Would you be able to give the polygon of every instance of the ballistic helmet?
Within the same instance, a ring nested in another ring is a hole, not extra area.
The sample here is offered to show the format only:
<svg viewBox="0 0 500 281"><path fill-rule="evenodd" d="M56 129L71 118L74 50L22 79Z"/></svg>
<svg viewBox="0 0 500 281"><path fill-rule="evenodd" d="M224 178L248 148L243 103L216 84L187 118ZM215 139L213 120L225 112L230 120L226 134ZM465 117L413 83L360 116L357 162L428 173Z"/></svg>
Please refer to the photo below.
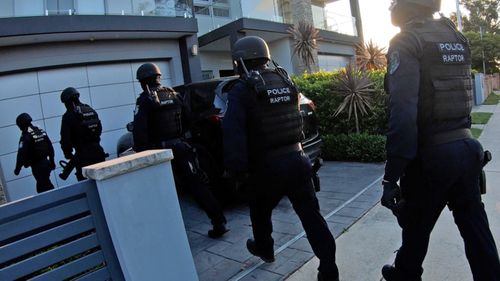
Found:
<svg viewBox="0 0 500 281"><path fill-rule="evenodd" d="M80 94L76 89L72 87L68 87L62 91L60 98L62 103L65 103L71 100L74 100L79 98Z"/></svg>
<svg viewBox="0 0 500 281"><path fill-rule="evenodd" d="M391 12L398 4L404 4L404 3L417 5L426 8L430 9L434 12L436 12L440 10L441 2L441 0L392 0L390 8Z"/></svg>
<svg viewBox="0 0 500 281"><path fill-rule="evenodd" d="M271 60L271 55L267 43L261 38L257 36L246 36L236 41L233 47L232 55L234 60L238 62L241 58L243 61L257 59L264 59Z"/></svg>
<svg viewBox="0 0 500 281"><path fill-rule="evenodd" d="M136 78L140 81L153 76L161 75L161 73L160 69L156 64L152 63L146 63L144 64L143 64L137 69Z"/></svg>
<svg viewBox="0 0 500 281"><path fill-rule="evenodd" d="M16 124L20 129L25 128L29 126L31 124L32 120L31 116L27 113L21 113L21 114L17 116L16 120Z"/></svg>

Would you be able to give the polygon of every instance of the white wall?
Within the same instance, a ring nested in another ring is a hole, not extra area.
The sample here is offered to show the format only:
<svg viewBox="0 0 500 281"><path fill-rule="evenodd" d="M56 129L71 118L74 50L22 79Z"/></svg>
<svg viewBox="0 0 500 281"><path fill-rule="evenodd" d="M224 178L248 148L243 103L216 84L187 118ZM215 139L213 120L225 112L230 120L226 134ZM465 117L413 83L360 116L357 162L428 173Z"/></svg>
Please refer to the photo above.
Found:
<svg viewBox="0 0 500 281"><path fill-rule="evenodd" d="M154 40L143 40L95 41L55 43L37 45L36 48L30 45L10 47L3 47L0 53L0 72L5 71L22 71L26 69L53 66L73 64L85 64L99 62L108 63L112 61L117 61L121 62L129 60L163 60L170 59L171 72L174 85L183 84L183 76L179 45L177 40Z"/></svg>
<svg viewBox="0 0 500 281"><path fill-rule="evenodd" d="M289 39L286 38L274 41L268 44L271 54L271 58L275 61L282 67L291 75L293 73L292 54L293 52L290 45L291 43Z"/></svg>

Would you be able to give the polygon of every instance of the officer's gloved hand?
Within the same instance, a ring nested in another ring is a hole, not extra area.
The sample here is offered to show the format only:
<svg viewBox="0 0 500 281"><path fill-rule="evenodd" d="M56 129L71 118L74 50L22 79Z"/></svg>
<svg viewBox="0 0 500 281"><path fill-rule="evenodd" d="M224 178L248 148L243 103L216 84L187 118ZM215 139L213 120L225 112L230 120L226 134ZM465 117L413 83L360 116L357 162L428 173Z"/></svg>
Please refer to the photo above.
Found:
<svg viewBox="0 0 500 281"><path fill-rule="evenodd" d="M20 168L16 168L14 171L14 173L16 176L20 174L20 170L22 170Z"/></svg>
<svg viewBox="0 0 500 281"><path fill-rule="evenodd" d="M69 160L71 160L73 158L73 154L71 153L64 153L64 157Z"/></svg>
<svg viewBox="0 0 500 281"><path fill-rule="evenodd" d="M382 183L383 187L383 194L381 200L381 204L385 207L391 210L396 216L400 207L400 203L402 203L401 192L399 185L395 182L388 181L384 179Z"/></svg>

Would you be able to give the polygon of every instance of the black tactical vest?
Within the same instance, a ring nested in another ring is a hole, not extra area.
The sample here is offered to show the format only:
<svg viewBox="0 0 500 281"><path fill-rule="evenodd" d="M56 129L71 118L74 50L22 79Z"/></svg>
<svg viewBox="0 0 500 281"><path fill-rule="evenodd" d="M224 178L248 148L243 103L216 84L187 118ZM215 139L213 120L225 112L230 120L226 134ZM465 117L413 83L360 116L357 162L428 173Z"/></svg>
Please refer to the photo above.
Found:
<svg viewBox="0 0 500 281"><path fill-rule="evenodd" d="M175 91L169 88L163 87L155 91L152 91L149 97L153 103L153 111L150 116L149 133L153 141L156 142L167 141L181 136L182 130L181 113L182 115L182 104Z"/></svg>
<svg viewBox="0 0 500 281"><path fill-rule="evenodd" d="M253 86L256 93L256 106L250 114L250 143L255 146L257 150L261 152L271 150L302 141L302 117L299 110L299 95L298 91L294 85L274 70L267 69L260 72L263 82Z"/></svg>
<svg viewBox="0 0 500 281"><path fill-rule="evenodd" d="M81 104L75 107L75 111L77 115L80 126L80 130L79 134L81 138L82 142L87 143L99 142L102 131L102 127L101 122L96 111L87 104Z"/></svg>
<svg viewBox="0 0 500 281"><path fill-rule="evenodd" d="M418 116L419 135L422 141L434 135L444 132L471 127L469 117L471 112L473 99L471 73L471 60L470 49L467 41L454 27L448 19L443 18L436 20L428 20L422 23L414 23L403 30L412 34L419 40L423 51L420 61L421 65L420 74L420 86Z"/></svg>
<svg viewBox="0 0 500 281"><path fill-rule="evenodd" d="M34 162L40 160L47 157L49 154L49 144L50 146L49 140L45 131L37 127L33 126L30 126L27 131L31 140L33 145L32 150L30 154L30 157L33 163Z"/></svg>

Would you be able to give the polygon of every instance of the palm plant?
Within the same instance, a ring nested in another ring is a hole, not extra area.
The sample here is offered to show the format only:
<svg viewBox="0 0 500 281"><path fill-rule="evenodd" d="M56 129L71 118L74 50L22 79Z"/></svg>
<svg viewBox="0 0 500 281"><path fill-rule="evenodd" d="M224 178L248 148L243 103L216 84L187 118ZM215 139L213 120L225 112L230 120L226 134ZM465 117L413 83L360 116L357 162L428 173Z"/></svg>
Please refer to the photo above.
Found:
<svg viewBox="0 0 500 281"><path fill-rule="evenodd" d="M292 36L293 40L293 55L297 55L302 62L308 70L310 70L315 61L315 52L318 48L317 40L319 40L319 31L315 28L313 24L305 21L301 21L288 29L288 33Z"/></svg>
<svg viewBox="0 0 500 281"><path fill-rule="evenodd" d="M366 70L378 70L386 68L387 61L385 56L386 52L385 48L378 47L371 39L368 43L364 44L356 44L356 63L359 69Z"/></svg>
<svg viewBox="0 0 500 281"><path fill-rule="evenodd" d="M360 132L359 125L360 117L365 115L372 110L372 94L374 90L372 87L373 83L369 78L366 73L350 65L348 65L342 72L342 73L338 80L339 84L337 92L345 98L343 100L332 116L336 117L347 110L349 121L353 115L354 117L357 134Z"/></svg>

